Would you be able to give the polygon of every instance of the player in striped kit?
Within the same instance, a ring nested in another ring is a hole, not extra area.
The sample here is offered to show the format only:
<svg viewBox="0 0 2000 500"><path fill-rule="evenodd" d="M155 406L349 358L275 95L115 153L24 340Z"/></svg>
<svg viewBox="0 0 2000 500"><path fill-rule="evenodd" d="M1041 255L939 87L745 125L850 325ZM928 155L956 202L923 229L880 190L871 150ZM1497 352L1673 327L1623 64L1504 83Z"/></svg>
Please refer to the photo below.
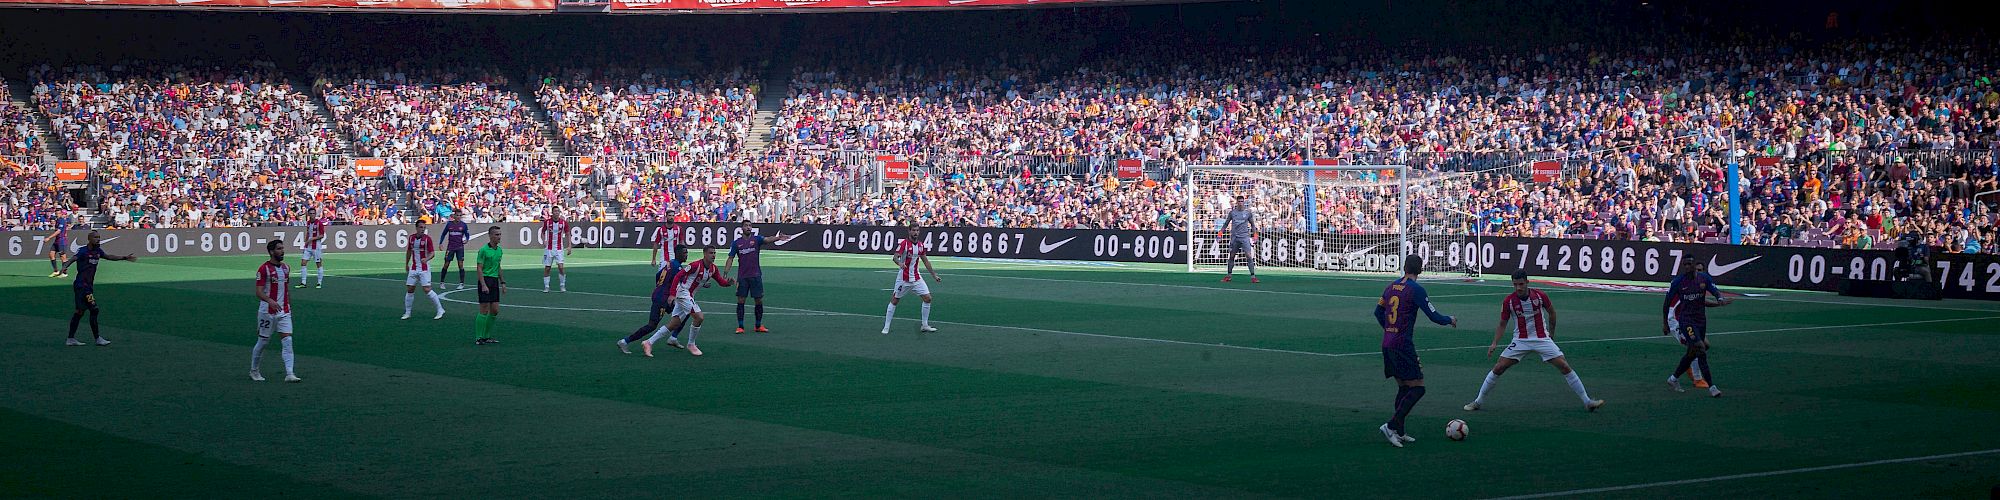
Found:
<svg viewBox="0 0 2000 500"><path fill-rule="evenodd" d="M901 298L909 293L916 293L922 301L919 332L933 332L938 331L928 322L932 306L932 296L922 274L918 272L916 265L920 262L933 279L941 282L928 259L926 246L918 240L922 230L913 223L908 229L908 236L896 244L892 258L898 266L897 278L893 286L892 297L887 309L882 334L888 334L895 315L895 310Z"/></svg>
<svg viewBox="0 0 2000 500"><path fill-rule="evenodd" d="M703 354L696 344L696 339L704 321L704 316L694 298L695 292L710 280L725 287L732 286L733 282L726 278L714 264L715 249L705 247L702 259L685 265L674 278L672 283L674 295L673 307L667 328L655 331L652 336L642 343L642 351L647 357L652 357L652 346L668 331L679 332L684 322L691 322L685 347L695 357ZM682 347L676 334L668 339L669 345Z"/></svg>
<svg viewBox="0 0 2000 500"><path fill-rule="evenodd" d="M292 314L289 304L289 292L285 286L289 281L289 270L284 260L284 248L282 240L273 239L267 243L268 260L259 267L255 283L257 297L260 302L257 313L258 339L253 347L249 376L252 381L264 381L260 366L262 354L274 333L279 338L282 359L286 375L284 381L296 383L302 380L295 375L294 360Z"/></svg>
<svg viewBox="0 0 2000 500"><path fill-rule="evenodd" d="M425 232L426 224L420 219L415 222L416 230L408 236L406 244L406 296L404 302L404 312L400 319L406 320L410 318L416 290L420 285L436 308L435 320L441 319L445 312L440 298L431 288L432 281L430 261L437 251L436 242Z"/></svg>
<svg viewBox="0 0 2000 500"><path fill-rule="evenodd" d="M670 256L667 266L657 271L655 277L655 286L651 297L652 301L648 311L649 322L626 337L615 342L623 354L630 354L629 344L640 341L648 336L667 329L662 317L671 313L674 307L673 303L676 294L674 280L678 275L686 258L686 247L676 247L676 254ZM677 342L679 330L673 329L671 338Z"/></svg>
<svg viewBox="0 0 2000 500"><path fill-rule="evenodd" d="M651 260L657 271L668 269L672 263L685 258L684 254L677 252L685 235L685 229L677 223L673 223L669 226L661 228L656 236L656 241L650 255Z"/></svg>
<svg viewBox="0 0 2000 500"><path fill-rule="evenodd" d="M564 267L565 257L571 253L569 223L564 217L560 208L551 207L548 218L543 221L540 230L545 242L545 250L543 259L544 269L544 285L543 292L549 292L551 270L553 269L559 279L559 291L566 292L566 271Z"/></svg>
<svg viewBox="0 0 2000 500"><path fill-rule="evenodd" d="M1466 411L1476 411L1482 407L1485 397L1497 383L1499 377L1528 354L1536 354L1544 361L1555 367L1563 376L1571 390L1579 397L1587 410L1594 411L1603 405L1604 401L1591 399L1579 377L1568 364L1564 355L1554 342L1552 334L1556 324L1556 312L1548 296L1541 291L1529 287L1528 274L1524 271L1517 271L1511 276L1515 292L1503 299L1503 310L1493 341L1486 352L1491 357L1502 336L1510 331L1514 336L1484 380L1474 401L1463 406Z"/></svg>
<svg viewBox="0 0 2000 500"><path fill-rule="evenodd" d="M307 222L305 239L302 247L300 273L301 280L296 288L305 288L307 279L312 273L312 269L306 268L309 263L318 270L319 277L315 288L323 288L324 281L323 256L324 241L327 233L328 219L319 207L312 208L313 218Z"/></svg>

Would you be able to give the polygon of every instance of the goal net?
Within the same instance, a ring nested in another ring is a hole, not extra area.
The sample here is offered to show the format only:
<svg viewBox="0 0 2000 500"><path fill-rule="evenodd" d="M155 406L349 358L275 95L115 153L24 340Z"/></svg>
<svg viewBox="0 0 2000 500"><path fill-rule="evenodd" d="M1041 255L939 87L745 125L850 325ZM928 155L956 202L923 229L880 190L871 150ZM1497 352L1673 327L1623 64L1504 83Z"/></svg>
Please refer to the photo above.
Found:
<svg viewBox="0 0 2000 500"><path fill-rule="evenodd" d="M1395 272L1401 269L1401 255L1414 253L1426 256L1426 272L1449 272L1476 275L1478 269L1466 255L1477 251L1474 217L1450 196L1453 178L1440 176L1417 178L1403 165L1199 165L1189 167L1187 210L1190 272L1217 271L1228 267L1235 230L1225 228L1228 216L1239 200L1254 216L1254 234L1248 253L1258 266L1336 271ZM1246 265L1239 256L1237 267Z"/></svg>

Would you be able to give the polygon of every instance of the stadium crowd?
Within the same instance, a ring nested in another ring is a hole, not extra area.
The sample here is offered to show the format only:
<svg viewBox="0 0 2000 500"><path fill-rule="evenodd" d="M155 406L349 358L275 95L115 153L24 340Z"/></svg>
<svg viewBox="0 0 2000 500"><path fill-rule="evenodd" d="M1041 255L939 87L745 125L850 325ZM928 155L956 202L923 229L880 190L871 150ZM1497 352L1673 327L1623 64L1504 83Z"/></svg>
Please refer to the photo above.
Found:
<svg viewBox="0 0 2000 500"><path fill-rule="evenodd" d="M1416 206L1477 213L1477 229L1491 234L1715 242L1728 232L1725 163L1738 162L1746 243L1870 247L1918 234L1942 248L1982 252L1996 244L1993 192L2000 177L2000 95L1992 47L1969 41L1883 38L1812 44L1772 37L1718 41L1667 36L1647 43L1570 44L1527 50L1324 42L1273 49L1220 44L1179 47L1164 55L1150 44L1078 55L1037 52L989 57L803 56L762 151L746 147L759 92L740 69L693 74L611 68L551 71L528 94L547 110L565 150L598 160L587 166L555 154L526 101L495 71L321 69L320 91L359 155L398 157L384 186L301 167L289 159L329 151L333 136L317 132L309 101L263 66L233 72L154 68L40 70L36 96L77 158L134 158L102 173L112 207L142 206L135 220L183 221L197 212L210 224L282 222L317 193L339 192L348 216L372 220L463 211L483 220L527 220L554 203L578 218L725 220L742 217L830 222L1175 229L1188 226L1182 207L1191 190L1198 204L1222 203L1176 178L1116 179L1107 166L1123 158L1170 166L1219 162L1296 164L1317 159L1411 165ZM1274 228L1344 232L1393 230L1384 189L1322 185L1313 198L1318 227L1306 228L1301 186L1268 182L1255 191ZM848 160L845 152L904 155L915 166L912 181L878 190L853 190L867 163ZM165 157L236 157L255 168L168 167ZM1557 161L1563 173L1547 183L1529 179L1534 160ZM182 205L162 217L144 207ZM189 186L161 181L179 176L201 180Z"/></svg>

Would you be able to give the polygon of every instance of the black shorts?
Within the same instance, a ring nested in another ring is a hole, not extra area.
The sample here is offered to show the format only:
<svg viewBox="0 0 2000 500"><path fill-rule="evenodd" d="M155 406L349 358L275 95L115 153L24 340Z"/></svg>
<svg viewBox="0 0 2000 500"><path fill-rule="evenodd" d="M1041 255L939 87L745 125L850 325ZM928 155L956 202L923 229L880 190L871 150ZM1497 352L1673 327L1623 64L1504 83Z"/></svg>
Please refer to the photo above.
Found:
<svg viewBox="0 0 2000 500"><path fill-rule="evenodd" d="M1675 334L1676 338L1682 345L1692 346L1705 341L1706 333L1706 325L1695 325L1681 324Z"/></svg>
<svg viewBox="0 0 2000 500"><path fill-rule="evenodd" d="M1401 381L1419 380L1424 378L1417 353L1413 351L1386 347L1382 349L1385 378L1395 378Z"/></svg>
<svg viewBox="0 0 2000 500"><path fill-rule="evenodd" d="M748 277L740 279L736 286L736 296L740 298L744 297L748 297L760 299L764 297L764 290L761 277Z"/></svg>
<svg viewBox="0 0 2000 500"><path fill-rule="evenodd" d="M499 278L482 276L479 281L484 285L478 292L477 302L481 303L499 303L501 294Z"/></svg>
<svg viewBox="0 0 2000 500"><path fill-rule="evenodd" d="M453 260L457 260L462 264L465 260L465 250L461 248L447 250L444 254L444 261L449 262Z"/></svg>
<svg viewBox="0 0 2000 500"><path fill-rule="evenodd" d="M96 308L94 297L94 290L91 288L74 288L74 292L75 310L81 310L92 309Z"/></svg>

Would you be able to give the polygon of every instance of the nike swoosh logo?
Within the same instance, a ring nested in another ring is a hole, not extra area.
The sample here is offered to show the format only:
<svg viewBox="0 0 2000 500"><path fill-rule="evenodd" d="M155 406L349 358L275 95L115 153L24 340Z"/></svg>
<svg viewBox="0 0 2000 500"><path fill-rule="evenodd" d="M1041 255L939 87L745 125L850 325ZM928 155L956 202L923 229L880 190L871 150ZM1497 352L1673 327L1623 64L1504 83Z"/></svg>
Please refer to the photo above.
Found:
<svg viewBox="0 0 2000 500"><path fill-rule="evenodd" d="M100 241L100 244L104 243L108 243L115 240L121 238L118 236L114 236L109 238L105 238Z"/></svg>
<svg viewBox="0 0 2000 500"><path fill-rule="evenodd" d="M1354 259L1359 258L1378 247L1382 246L1382 244L1375 244L1356 251L1349 247L1343 250L1343 254L1350 259Z"/></svg>
<svg viewBox="0 0 2000 500"><path fill-rule="evenodd" d="M1041 253L1047 253L1068 243L1077 237L1072 237L1057 242L1053 244L1049 244L1045 238L1042 239L1039 245Z"/></svg>
<svg viewBox="0 0 2000 500"><path fill-rule="evenodd" d="M1733 270L1756 260L1761 259L1762 256L1756 256L1740 261L1724 265L1717 264L1716 257L1712 256L1708 267L1710 276L1720 276Z"/></svg>

